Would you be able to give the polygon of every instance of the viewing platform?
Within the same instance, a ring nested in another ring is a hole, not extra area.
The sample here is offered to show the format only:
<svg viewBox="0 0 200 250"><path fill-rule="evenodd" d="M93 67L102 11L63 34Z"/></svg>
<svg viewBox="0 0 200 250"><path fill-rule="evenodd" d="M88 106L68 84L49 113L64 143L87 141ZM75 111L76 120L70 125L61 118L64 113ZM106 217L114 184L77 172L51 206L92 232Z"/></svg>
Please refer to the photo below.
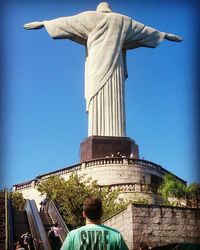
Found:
<svg viewBox="0 0 200 250"><path fill-rule="evenodd" d="M161 166L152 162L146 160L130 158L131 157L105 157L81 162L81 163L66 167L44 174L38 176L34 179L24 182L13 185L13 191L17 191L23 193L24 198L29 199L34 198L36 202L40 202L41 198L40 194L37 190L37 185L52 175L56 175L61 177L67 180L71 174L76 172L79 175L86 175L86 178L92 178L92 180L96 180L100 187L108 186L112 189L116 189L120 187L122 191L120 194L120 198L125 199L137 200L141 198L148 200L152 204L157 204L159 201L159 196L157 192L158 188L161 184L163 180L164 175L169 173L171 173ZM180 178L174 175L174 176L184 184L187 182Z"/></svg>

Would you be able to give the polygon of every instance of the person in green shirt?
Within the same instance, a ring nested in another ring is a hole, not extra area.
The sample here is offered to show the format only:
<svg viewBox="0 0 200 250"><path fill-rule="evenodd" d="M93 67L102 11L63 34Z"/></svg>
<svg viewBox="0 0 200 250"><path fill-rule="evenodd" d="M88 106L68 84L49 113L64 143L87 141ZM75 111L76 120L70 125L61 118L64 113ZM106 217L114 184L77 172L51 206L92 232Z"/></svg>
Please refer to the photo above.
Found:
<svg viewBox="0 0 200 250"><path fill-rule="evenodd" d="M83 216L86 220L86 225L74 230L70 231L67 236L60 250L129 250L121 234L116 230L110 227L104 226L106 225L101 224L101 218L103 214L102 202L100 198L90 197L85 200L83 208Z"/></svg>

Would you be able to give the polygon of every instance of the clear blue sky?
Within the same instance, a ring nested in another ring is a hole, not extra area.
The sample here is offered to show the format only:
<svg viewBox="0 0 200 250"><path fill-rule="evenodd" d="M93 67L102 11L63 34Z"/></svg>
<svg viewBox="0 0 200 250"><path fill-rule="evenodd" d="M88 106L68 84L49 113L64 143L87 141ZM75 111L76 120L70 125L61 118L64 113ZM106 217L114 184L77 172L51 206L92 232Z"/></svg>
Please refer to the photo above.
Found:
<svg viewBox="0 0 200 250"><path fill-rule="evenodd" d="M87 137L87 115L85 111L84 88L84 47L67 40L52 40L44 29L35 31L23 30L22 25L27 22L48 20L63 16L73 15L86 10L94 10L99 2L95 0L76 0L72 1L56 0L42 1L8 0L1 7L1 13L3 26L1 32L1 51L2 55L1 60L1 85L2 89L1 94L2 109L1 136L2 157L1 166L1 186L10 187L14 184L33 179L38 175L78 163L80 142ZM181 43L176 43L164 41L155 49L142 48L135 50L128 51L128 68L129 76L126 82L126 110L127 136L135 140L140 148L140 157L158 164L189 182L199 181L197 174L196 151L196 125L195 86L197 41L196 8L194 1L150 1L133 0L124 1L110 0L113 11L127 15L138 21L162 31L181 35L185 40Z"/></svg>

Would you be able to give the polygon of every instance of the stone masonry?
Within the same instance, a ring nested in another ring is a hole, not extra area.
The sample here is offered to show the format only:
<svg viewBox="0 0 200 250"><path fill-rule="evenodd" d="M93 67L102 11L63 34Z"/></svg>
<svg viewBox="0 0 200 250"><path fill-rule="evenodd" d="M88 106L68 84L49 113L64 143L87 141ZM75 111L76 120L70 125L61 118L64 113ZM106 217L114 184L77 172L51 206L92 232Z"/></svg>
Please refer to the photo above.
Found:
<svg viewBox="0 0 200 250"><path fill-rule="evenodd" d="M134 250L139 249L139 244L143 242L148 244L149 248L150 247L160 246L175 243L200 243L200 209L187 208L149 205L144 205L130 204L127 209L116 215L104 222L108 226L113 227L121 232L127 243L130 250Z"/></svg>

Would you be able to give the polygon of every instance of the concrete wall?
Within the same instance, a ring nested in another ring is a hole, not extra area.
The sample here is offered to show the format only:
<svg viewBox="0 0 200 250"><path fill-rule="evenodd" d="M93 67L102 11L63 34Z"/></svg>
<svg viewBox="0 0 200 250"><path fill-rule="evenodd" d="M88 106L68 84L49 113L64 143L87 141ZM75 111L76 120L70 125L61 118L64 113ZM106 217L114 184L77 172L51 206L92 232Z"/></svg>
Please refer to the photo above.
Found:
<svg viewBox="0 0 200 250"><path fill-rule="evenodd" d="M143 242L147 243L151 247L159 246L174 243L200 243L200 210L198 209L183 208L173 207L168 207L148 205L135 205L131 204L126 210L119 214L111 218L105 222L106 225L111 226L115 228L121 232L125 239L128 245L130 250L139 249L139 244Z"/></svg>

